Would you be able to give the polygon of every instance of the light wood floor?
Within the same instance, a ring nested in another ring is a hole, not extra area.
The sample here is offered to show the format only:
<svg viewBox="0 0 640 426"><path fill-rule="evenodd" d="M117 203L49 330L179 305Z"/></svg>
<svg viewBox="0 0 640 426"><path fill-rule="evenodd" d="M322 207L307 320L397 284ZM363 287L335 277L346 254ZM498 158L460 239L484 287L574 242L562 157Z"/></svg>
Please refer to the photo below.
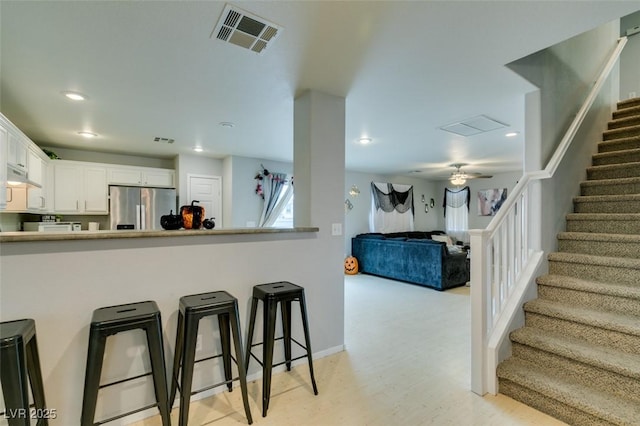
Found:
<svg viewBox="0 0 640 426"><path fill-rule="evenodd" d="M261 417L261 380L249 383L249 398L255 425L291 426L312 425L380 426L399 425L563 425L565 424L502 395L480 397L470 391L470 324L469 287L462 287L443 292L361 274L345 277L345 337L346 351L313 361L320 395L313 396L306 365L295 366L291 372L274 374L271 401L267 417ZM225 392L190 404L190 425L208 425L215 426L247 424L238 387L231 393ZM158 416L135 424L139 426L161 426ZM174 408L171 422L177 425L178 408Z"/></svg>

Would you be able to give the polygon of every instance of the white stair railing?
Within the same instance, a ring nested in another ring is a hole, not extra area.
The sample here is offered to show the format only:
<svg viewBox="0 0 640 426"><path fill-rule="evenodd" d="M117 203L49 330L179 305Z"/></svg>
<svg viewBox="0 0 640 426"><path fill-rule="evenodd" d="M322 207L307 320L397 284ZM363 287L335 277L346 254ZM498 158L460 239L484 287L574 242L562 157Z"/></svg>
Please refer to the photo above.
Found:
<svg viewBox="0 0 640 426"><path fill-rule="evenodd" d="M470 230L471 268L472 366L471 388L476 394L497 393L496 371L499 345L505 337L510 323L516 312L522 309L520 301L527 288L536 277L536 272L544 254L540 250L541 226L530 226L531 221L540 223L539 210L535 206L539 204L540 180L549 178L553 176L620 55L627 41L627 37L622 37L604 67L546 167L542 170L527 173L523 176L486 229L482 230Z"/></svg>

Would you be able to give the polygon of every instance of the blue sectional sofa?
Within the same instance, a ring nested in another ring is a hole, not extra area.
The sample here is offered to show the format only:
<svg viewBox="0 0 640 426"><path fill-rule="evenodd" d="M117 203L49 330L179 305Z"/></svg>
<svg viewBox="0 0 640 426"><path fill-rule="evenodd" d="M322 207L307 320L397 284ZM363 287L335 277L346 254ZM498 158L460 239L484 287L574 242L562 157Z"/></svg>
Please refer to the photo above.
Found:
<svg viewBox="0 0 640 426"><path fill-rule="evenodd" d="M444 290L454 287L464 285L469 281L469 272L466 252L458 249L448 249L445 243L431 240L431 235L436 233L443 234L436 230L435 232L414 232L387 234L379 234L371 233L358 235L352 239L352 254L358 261L360 272L426 286L439 290Z"/></svg>

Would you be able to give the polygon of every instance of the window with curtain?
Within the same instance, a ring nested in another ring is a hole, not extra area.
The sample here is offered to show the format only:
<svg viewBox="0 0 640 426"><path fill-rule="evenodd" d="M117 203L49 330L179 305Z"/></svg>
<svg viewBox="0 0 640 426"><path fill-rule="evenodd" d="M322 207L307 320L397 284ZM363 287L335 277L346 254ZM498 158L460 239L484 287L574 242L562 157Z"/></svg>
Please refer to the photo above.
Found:
<svg viewBox="0 0 640 426"><path fill-rule="evenodd" d="M371 198L372 200L369 221L369 226L370 232L379 232L384 233L393 232L414 231L414 214L413 191L412 185L408 185L371 182Z"/></svg>
<svg viewBox="0 0 640 426"><path fill-rule="evenodd" d="M260 227L273 227L277 221L283 211L292 199L293 193L293 178L287 181L286 174L282 173L270 173L264 168L261 176L259 173L256 177L259 181L256 189L256 193L260 194L264 200L262 213L258 225Z"/></svg>
<svg viewBox="0 0 640 426"><path fill-rule="evenodd" d="M445 219L445 230L447 234L457 241L469 242L468 231L468 220L470 197L470 189L468 186L458 190L453 190L445 187L444 201L443 204Z"/></svg>

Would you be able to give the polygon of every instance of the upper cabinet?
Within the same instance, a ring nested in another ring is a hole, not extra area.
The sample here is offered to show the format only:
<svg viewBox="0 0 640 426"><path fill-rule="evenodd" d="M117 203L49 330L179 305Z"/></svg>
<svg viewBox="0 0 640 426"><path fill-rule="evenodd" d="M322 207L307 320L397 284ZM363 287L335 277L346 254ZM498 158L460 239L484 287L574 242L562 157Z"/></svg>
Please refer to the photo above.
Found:
<svg viewBox="0 0 640 426"><path fill-rule="evenodd" d="M5 190L7 178L7 168L3 165L7 163L8 135L8 131L3 125L0 121L0 210L6 209L7 195Z"/></svg>
<svg viewBox="0 0 640 426"><path fill-rule="evenodd" d="M0 210L7 211L41 213L50 209L46 176L48 168L49 159L45 153L4 116L0 112Z"/></svg>
<svg viewBox="0 0 640 426"><path fill-rule="evenodd" d="M77 214L108 214L108 196L107 171L104 165L71 161L57 160L53 162L54 168L54 209L56 213Z"/></svg>
<svg viewBox="0 0 640 426"><path fill-rule="evenodd" d="M27 170L28 146L30 141L26 140L18 134L13 132L9 132L8 141L8 152L7 165L15 167L16 169L25 171Z"/></svg>
<svg viewBox="0 0 640 426"><path fill-rule="evenodd" d="M122 185L175 188L175 174L174 170L127 166L115 166L108 169L108 183L111 185Z"/></svg>

